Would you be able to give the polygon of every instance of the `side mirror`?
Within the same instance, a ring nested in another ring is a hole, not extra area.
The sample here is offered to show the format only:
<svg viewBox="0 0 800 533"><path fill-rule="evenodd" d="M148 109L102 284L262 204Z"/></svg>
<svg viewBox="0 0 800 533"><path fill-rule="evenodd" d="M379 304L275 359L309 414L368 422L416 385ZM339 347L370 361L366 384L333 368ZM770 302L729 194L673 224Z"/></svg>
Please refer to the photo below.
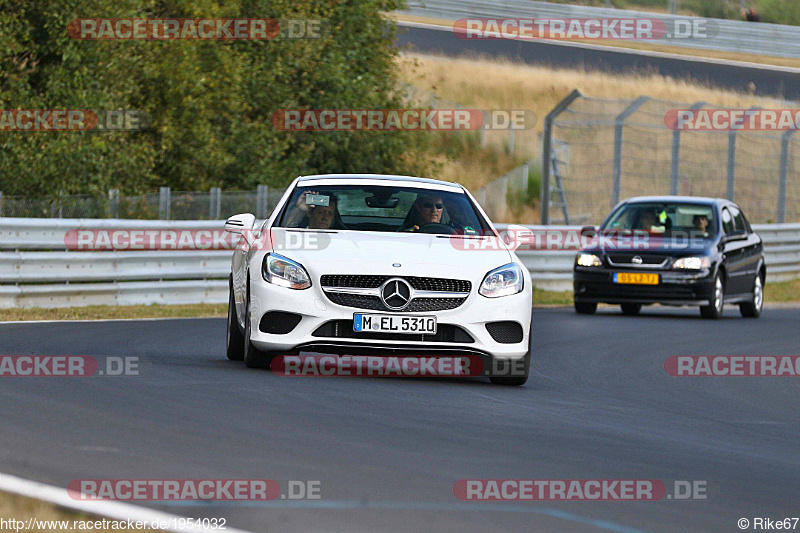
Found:
<svg viewBox="0 0 800 533"><path fill-rule="evenodd" d="M255 215L248 213L235 215L227 219L224 229L229 232L239 234L243 234L251 230L255 221Z"/></svg>
<svg viewBox="0 0 800 533"><path fill-rule="evenodd" d="M582 236L589 237L595 237L597 234L597 228L594 226L583 226L580 231L580 235Z"/></svg>

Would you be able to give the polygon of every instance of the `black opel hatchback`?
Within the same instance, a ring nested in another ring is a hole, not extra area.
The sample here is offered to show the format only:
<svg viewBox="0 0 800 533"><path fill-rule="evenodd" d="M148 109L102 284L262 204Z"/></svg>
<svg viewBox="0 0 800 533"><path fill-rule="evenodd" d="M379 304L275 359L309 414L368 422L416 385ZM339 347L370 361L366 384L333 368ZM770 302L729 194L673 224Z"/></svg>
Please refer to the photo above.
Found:
<svg viewBox="0 0 800 533"><path fill-rule="evenodd" d="M739 207L728 200L696 197L665 196L631 198L617 205L599 228L587 226L580 231L585 246L576 256L574 266L574 306L579 314L593 314L599 303L620 304L623 314L638 314L642 306L651 304L699 306L703 318L720 318L725 303L738 304L743 317L758 317L761 313L766 274L762 240L753 230Z"/></svg>

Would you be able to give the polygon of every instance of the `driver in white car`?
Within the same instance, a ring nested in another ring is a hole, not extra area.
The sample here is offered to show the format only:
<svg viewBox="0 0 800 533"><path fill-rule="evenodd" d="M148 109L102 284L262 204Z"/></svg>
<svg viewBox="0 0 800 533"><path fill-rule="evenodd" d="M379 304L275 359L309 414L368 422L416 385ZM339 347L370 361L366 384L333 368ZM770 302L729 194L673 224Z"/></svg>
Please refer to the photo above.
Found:
<svg viewBox="0 0 800 533"><path fill-rule="evenodd" d="M423 225L441 223L444 206L443 197L434 195L419 195L411 208L411 213L410 222L400 230L413 232L418 231Z"/></svg>

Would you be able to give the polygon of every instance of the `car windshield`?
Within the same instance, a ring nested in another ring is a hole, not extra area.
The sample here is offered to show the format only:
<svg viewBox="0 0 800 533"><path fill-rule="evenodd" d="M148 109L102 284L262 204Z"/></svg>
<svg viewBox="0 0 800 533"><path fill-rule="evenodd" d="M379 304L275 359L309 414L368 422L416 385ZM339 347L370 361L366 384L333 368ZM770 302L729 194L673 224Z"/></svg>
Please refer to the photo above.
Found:
<svg viewBox="0 0 800 533"><path fill-rule="evenodd" d="M299 186L295 189L277 220L276 227L365 231L392 232L401 231L446 234L482 235L490 230L488 224L476 209L466 194L411 187L342 185L343 186Z"/></svg>
<svg viewBox="0 0 800 533"><path fill-rule="evenodd" d="M666 237L681 235L688 235L693 237L710 238L714 236L716 229L713 206L709 205L685 203L669 203L653 202L651 203L631 203L623 205L613 213L605 224L601 227L601 231L611 233L641 231L662 234Z"/></svg>

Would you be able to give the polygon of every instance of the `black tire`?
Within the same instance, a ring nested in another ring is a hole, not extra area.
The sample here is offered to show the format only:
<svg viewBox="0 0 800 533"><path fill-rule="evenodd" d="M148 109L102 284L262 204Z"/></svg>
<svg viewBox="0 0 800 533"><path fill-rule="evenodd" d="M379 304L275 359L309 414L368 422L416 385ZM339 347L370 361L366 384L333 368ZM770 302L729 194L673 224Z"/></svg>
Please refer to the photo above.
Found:
<svg viewBox="0 0 800 533"><path fill-rule="evenodd" d="M722 317L724 302L724 284L721 273L718 272L715 278L711 301L711 305L707 306L701 306L700 311L701 317L707 319L718 319Z"/></svg>
<svg viewBox="0 0 800 533"><path fill-rule="evenodd" d="M493 385L510 386L522 386L527 382L530 370L531 353L530 348L523 358L523 364L524 374L520 376L490 376L490 381Z"/></svg>
<svg viewBox="0 0 800 533"><path fill-rule="evenodd" d="M585 314L590 315L595 313L597 309L597 303L589 302L581 302L575 301L574 304L575 311L579 314Z"/></svg>
<svg viewBox="0 0 800 533"><path fill-rule="evenodd" d="M632 303L621 303L622 314L630 316L634 316L639 314L642 308L642 304Z"/></svg>
<svg viewBox="0 0 800 533"><path fill-rule="evenodd" d="M251 328L250 303L249 286L248 291L246 304L245 325L243 348L243 358L245 365L249 368L265 369L269 367L271 362L274 357L274 354L260 350L251 343Z"/></svg>
<svg viewBox="0 0 800 533"><path fill-rule="evenodd" d="M244 354L244 337L239 327L236 318L235 301L232 287L229 283L229 304L226 337L226 347L227 359L235 361L239 361L243 360Z"/></svg>
<svg viewBox="0 0 800 533"><path fill-rule="evenodd" d="M761 314L763 306L763 300L764 280L762 275L760 272L754 280L752 289L753 301L739 304L741 315L746 318L758 318Z"/></svg>

